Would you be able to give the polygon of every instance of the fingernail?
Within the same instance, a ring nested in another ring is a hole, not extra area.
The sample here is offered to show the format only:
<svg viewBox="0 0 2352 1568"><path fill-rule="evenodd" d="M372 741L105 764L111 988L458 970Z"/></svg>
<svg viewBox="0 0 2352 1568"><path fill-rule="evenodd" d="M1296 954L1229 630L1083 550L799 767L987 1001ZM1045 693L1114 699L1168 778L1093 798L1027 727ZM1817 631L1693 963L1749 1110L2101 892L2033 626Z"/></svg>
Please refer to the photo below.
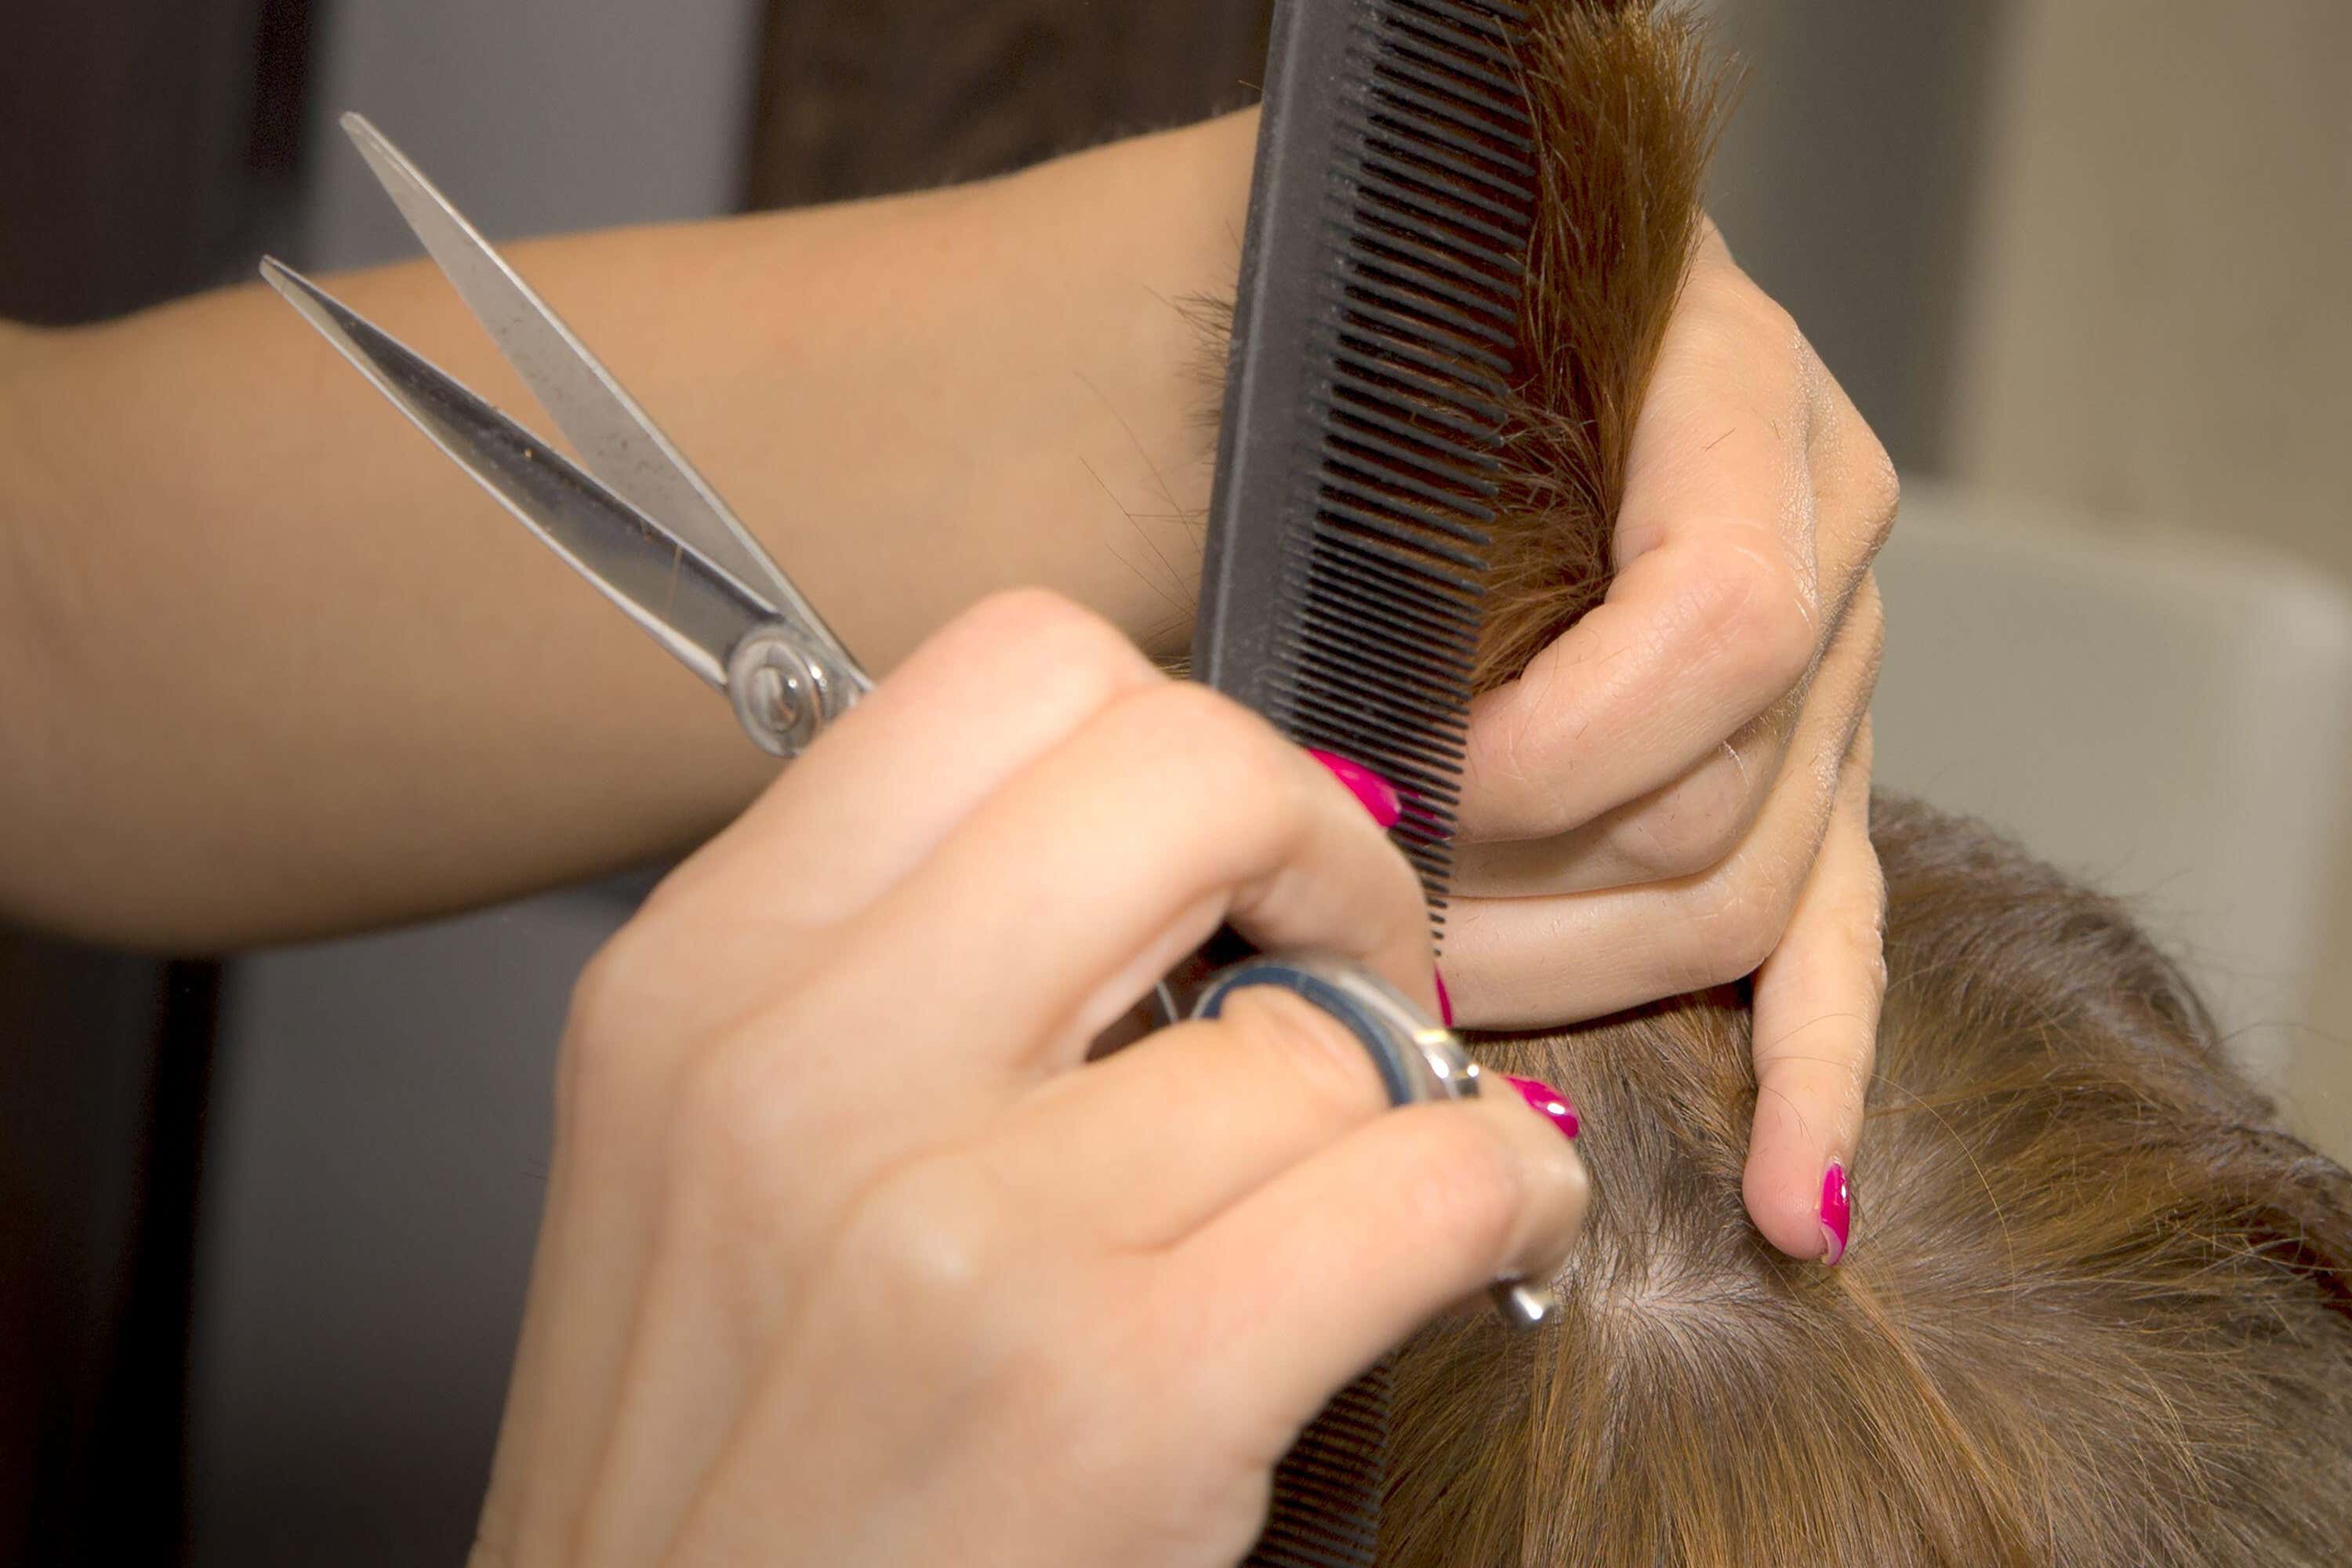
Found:
<svg viewBox="0 0 2352 1568"><path fill-rule="evenodd" d="M1837 1266L1846 1251L1850 1235L1851 1215L1847 1178L1842 1162L1831 1161L1823 1177L1819 1214L1824 1246L1823 1263L1828 1266Z"/></svg>
<svg viewBox="0 0 2352 1568"><path fill-rule="evenodd" d="M1509 1075L1503 1075L1530 1106L1547 1117L1566 1138L1573 1140L1578 1137L1580 1127L1579 1116L1571 1102L1558 1090L1538 1079Z"/></svg>
<svg viewBox="0 0 2352 1568"><path fill-rule="evenodd" d="M1402 799L1392 784L1361 764L1334 753L1310 749L1307 753L1329 771L1356 797L1379 826L1384 829L1395 826L1402 815Z"/></svg>
<svg viewBox="0 0 2352 1568"><path fill-rule="evenodd" d="M1449 993L1440 969L1433 969L1433 974L1436 997L1442 1023L1449 1029L1454 1026L1454 1016Z"/></svg>

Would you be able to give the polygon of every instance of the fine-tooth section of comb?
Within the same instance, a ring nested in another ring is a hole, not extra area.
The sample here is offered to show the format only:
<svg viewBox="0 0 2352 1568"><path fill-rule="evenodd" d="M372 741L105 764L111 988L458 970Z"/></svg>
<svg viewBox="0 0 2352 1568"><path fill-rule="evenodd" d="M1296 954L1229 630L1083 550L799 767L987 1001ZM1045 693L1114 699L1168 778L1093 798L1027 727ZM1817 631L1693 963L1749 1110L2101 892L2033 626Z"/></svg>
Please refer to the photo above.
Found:
<svg viewBox="0 0 2352 1568"><path fill-rule="evenodd" d="M1511 0L1288 0L1277 13L1234 328L1194 656L1195 674L1264 714L1300 743L1349 755L1397 784L1406 805L1393 835L1419 871L1441 931L1498 470L1536 195L1529 119L1517 52L1528 14Z"/></svg>
<svg viewBox="0 0 2352 1568"><path fill-rule="evenodd" d="M1405 809L1391 833L1422 876L1435 936L1442 929L1489 554L1538 184L1520 56L1529 16L1516 0L1284 0L1277 5L1231 350L1193 660L1193 674L1259 711L1299 743L1351 757L1398 785ZM1269 1516L1247 1568L1371 1568L1380 1538L1392 1374L1385 1360L1340 1392L1305 1430L1276 1472Z"/></svg>

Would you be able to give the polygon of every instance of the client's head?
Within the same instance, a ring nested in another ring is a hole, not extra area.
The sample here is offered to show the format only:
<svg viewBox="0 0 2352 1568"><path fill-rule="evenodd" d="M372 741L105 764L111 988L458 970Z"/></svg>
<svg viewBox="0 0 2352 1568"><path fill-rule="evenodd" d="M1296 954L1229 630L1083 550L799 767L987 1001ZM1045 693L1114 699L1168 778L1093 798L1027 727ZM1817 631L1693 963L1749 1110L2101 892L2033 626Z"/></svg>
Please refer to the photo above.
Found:
<svg viewBox="0 0 2352 1568"><path fill-rule="evenodd" d="M1552 1037L1486 1042L1490 1065L1558 1083L1580 1106L1595 1196L1558 1324L1522 1337L1474 1318L1435 1328L1401 1352L1383 1561L1394 1568L1507 1564L1876 1568L1887 1564L2335 1563L2352 1560L2352 1176L2274 1128L2269 1109L2232 1071L2195 995L2114 903L2076 888L1977 827L1882 798L1872 823L1889 887L1888 992L1855 1176L1865 1203L1840 1266L1788 1259L1757 1236L1743 1208L1742 1173L1756 1096L1745 994L1727 988ZM1542 179L1480 684L1504 681L1601 595L1633 421L1698 232L1698 188L1720 99L1690 20L1643 0L1536 0L1527 68Z"/></svg>
<svg viewBox="0 0 2352 1568"><path fill-rule="evenodd" d="M1868 1201L1838 1268L1786 1259L1756 1235L1742 1208L1741 1171L1755 1094L1743 996L1731 991L1690 998L1557 1037L1488 1044L1488 1062L1559 1083L1579 1105L1596 1195L1557 1327L1523 1338L1476 1321L1433 1331L1402 1355L1383 1562L1394 1564L1732 1565L2336 1563L2352 1555L2352 1177L2283 1132L2228 1065L2199 1002L2114 902L2080 889L1976 826L1883 798L1873 823L1889 883L1889 989L1855 1184Z"/></svg>

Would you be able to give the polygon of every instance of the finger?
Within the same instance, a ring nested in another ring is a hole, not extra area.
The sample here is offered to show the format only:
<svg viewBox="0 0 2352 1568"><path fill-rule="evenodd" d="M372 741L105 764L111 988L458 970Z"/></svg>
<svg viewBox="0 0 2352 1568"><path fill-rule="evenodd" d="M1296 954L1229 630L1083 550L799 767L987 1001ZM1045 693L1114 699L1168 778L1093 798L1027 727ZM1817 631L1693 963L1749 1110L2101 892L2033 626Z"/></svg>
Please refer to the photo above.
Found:
<svg viewBox="0 0 2352 1568"><path fill-rule="evenodd" d="M1463 898L1534 897L1627 887L1698 875L1726 859L1750 831L1780 779L1787 754L1807 713L1833 717L1843 726L1868 704L1874 684L1885 613L1874 581L1865 574L1820 667L1812 677L1668 785L1610 810L1580 827L1551 838L1465 844L1457 849L1455 890Z"/></svg>
<svg viewBox="0 0 2352 1568"><path fill-rule="evenodd" d="M1361 962L1430 1009L1435 1006L1424 898L1408 863L1332 775L1248 710L1196 684L1169 683L1116 703L971 814L927 862L856 924L856 949L842 963L862 1026L899 1040L939 1039L959 1065L1012 1066L1020 1076L1066 1068L1177 960L1229 921L1263 947L1316 950ZM856 975L897 972L908 952L934 955L923 984L884 996Z"/></svg>
<svg viewBox="0 0 2352 1568"><path fill-rule="evenodd" d="M1818 858L1781 941L1756 975L1753 1036L1759 1099L1743 1188L1749 1213L1769 1240L1791 1256L1837 1261L1848 1243L1843 1186L1858 1142L1885 982L1884 953L1885 884L1868 831L1871 738L1865 722L1842 771L1837 805ZM1825 1184L1840 1192L1833 1212L1823 1212Z"/></svg>
<svg viewBox="0 0 2352 1568"><path fill-rule="evenodd" d="M1362 1044L1332 1016L1294 994L1260 986L1235 992L1219 1018L1165 1028L1124 1051L1042 1083L1005 1113L979 1153L1013 1192L1034 1194L1034 1208L1119 1249L1171 1245L1265 1182L1390 1108L1378 1073Z"/></svg>
<svg viewBox="0 0 2352 1568"><path fill-rule="evenodd" d="M688 1042L705 1040L756 1008L799 968L834 962L828 945L807 938L808 929L845 919L892 888L985 798L1123 695L1169 683L1105 621L1048 594L998 595L958 617L829 731L734 824L680 868L587 968L575 990L562 1079L561 1105L597 1121L595 1145L636 1146L628 1129L667 1125Z"/></svg>
<svg viewBox="0 0 2352 1568"><path fill-rule="evenodd" d="M495 1471L490 1513L526 1531L573 1514L620 1384L660 1201L662 1140L679 1087L680 1043L711 1019L741 1011L747 979L770 976L793 944L776 940L774 921L835 919L887 889L989 791L1119 694L1163 679L1107 624L1049 595L1024 593L989 599L952 622L838 724L735 825L681 868L592 966L576 992L559 1087L559 1136L549 1211L533 1272L533 1302L562 1301L562 1312L536 1311L525 1326L501 1450L533 1454L533 1479L526 1487L503 1460ZM887 798L889 811L859 809Z"/></svg>
<svg viewBox="0 0 2352 1568"><path fill-rule="evenodd" d="M1747 837L1776 786L1796 726L1816 691L1810 681L1792 691L1667 784L1604 812L1580 826L1548 837L1463 842L1456 848L1454 890L1458 899L1530 898L1622 888L1696 875L1720 862Z"/></svg>
<svg viewBox="0 0 2352 1568"><path fill-rule="evenodd" d="M822 921L865 904L905 874L977 801L1118 695L1163 679L1106 623L1047 595L1019 594L985 600L931 639L803 758L740 820L680 868L582 978L568 1031L558 1100L562 1128L551 1184L550 1217L535 1260L533 1301L562 1300L564 1312L535 1314L525 1329L503 1444L534 1453L539 1479L527 1494L502 1464L491 1500L499 1518L536 1522L566 1510L595 1457L593 1436L617 1387L658 1203L660 1137L679 1089L680 1042L747 1005L746 983L768 980L794 945L775 936L777 921Z"/></svg>
<svg viewBox="0 0 2352 1568"><path fill-rule="evenodd" d="M1040 1083L962 1143L964 1166L1061 1253L1155 1248L1179 1241L1224 1207L1386 1110L1389 1103L1365 1048L1330 1016L1287 993L1261 988L1235 993L1220 1018L1166 1028L1118 1055ZM586 1561L633 1562L647 1558L728 1435L728 1428L691 1420L693 1411L726 1407L734 1391L713 1382L739 1376L731 1361L709 1355L713 1328L792 1275L755 1240L774 1226L736 1212L708 1214L674 1206L664 1228L664 1249L622 1384L625 1394L599 1473L630 1481L598 1497L581 1534ZM864 1177L835 1169L822 1175L785 1173L804 1195L811 1181Z"/></svg>
<svg viewBox="0 0 2352 1568"><path fill-rule="evenodd" d="M1878 664L1881 628L1874 619L1855 618L1843 630L1764 809L1739 842L1719 862L1697 875L1609 890L1546 897L1461 900L1449 908L1445 973L1458 1019L1477 1027L1535 1027L1596 1016L1748 975L1777 947L1826 834L1844 756L1864 717Z"/></svg>
<svg viewBox="0 0 2352 1568"><path fill-rule="evenodd" d="M1901 485L1890 456L1822 361L1805 343L1801 368L1811 405L1807 468L1814 488L1820 579L1832 618L1840 614L1860 588L1896 523Z"/></svg>
<svg viewBox="0 0 2352 1568"><path fill-rule="evenodd" d="M1461 828L1466 840L1541 838L1565 831L1676 779L1804 682L1892 514L1891 468L1863 461L1878 449L1791 321L1711 243L1685 291L1633 435L1626 495L1612 545L1615 574L1605 599L1514 680L1474 704ZM1772 777L1770 730L1757 775ZM1885 498L1856 488L1875 475ZM1817 448L1829 465L1826 476L1814 471Z"/></svg>
<svg viewBox="0 0 2352 1568"><path fill-rule="evenodd" d="M1614 575L1605 598L1512 681L1474 704L1461 829L1466 838L1547 837L1668 782L1793 687L1811 666L1822 629L1811 538L1811 484L1804 468L1810 409L1792 350L1796 332L1767 300L1727 285L1717 269L1696 269L1667 336L1633 438L1625 497L1612 542Z"/></svg>
<svg viewBox="0 0 2352 1568"><path fill-rule="evenodd" d="M1767 344L1778 341L1793 361L1797 386L1804 404L1805 468L1814 497L1816 574L1832 623L1891 534L1899 501L1899 484L1892 460L1836 379L1790 318L1772 303L1738 265L1713 223L1707 222L1695 263L1692 289L1727 316L1743 311L1759 320ZM1639 547L1639 539L1620 540L1620 559Z"/></svg>
<svg viewBox="0 0 2352 1568"><path fill-rule="evenodd" d="M1168 1287L1193 1307L1183 1314L1201 1367L1193 1390L1207 1411L1258 1410L1269 1419L1269 1452L1311 1415L1335 1390L1435 1313L1505 1277L1548 1280L1566 1259L1587 1205L1587 1176L1571 1143L1511 1093L1456 1103L1412 1106L1381 1116L1244 1197L1169 1252Z"/></svg>
<svg viewBox="0 0 2352 1568"><path fill-rule="evenodd" d="M924 644L856 708L844 716L739 819L688 861L663 886L661 900L692 900L713 925L738 918L809 923L838 920L877 900L923 859L979 803L1118 699L1167 679L1116 628L1091 613L1048 593L1019 592L994 595L962 614Z"/></svg>

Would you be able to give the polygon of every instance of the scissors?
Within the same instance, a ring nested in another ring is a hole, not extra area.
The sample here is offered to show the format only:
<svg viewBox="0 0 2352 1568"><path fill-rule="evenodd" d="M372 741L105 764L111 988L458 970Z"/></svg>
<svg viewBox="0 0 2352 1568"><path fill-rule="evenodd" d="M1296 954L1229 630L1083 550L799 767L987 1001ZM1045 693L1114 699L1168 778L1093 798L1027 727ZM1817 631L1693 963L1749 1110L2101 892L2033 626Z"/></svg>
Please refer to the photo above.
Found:
<svg viewBox="0 0 2352 1568"><path fill-rule="evenodd" d="M420 171L365 119L353 113L341 123L434 260L584 461L584 470L292 268L265 258L261 274L373 384L488 491L633 620L730 700L745 734L769 753L790 760L873 687L872 678L709 485L589 350Z"/></svg>
<svg viewBox="0 0 2352 1568"><path fill-rule="evenodd" d="M443 451L618 608L730 700L744 733L765 752L789 762L874 688L871 676L715 491L577 336L411 162L360 114L346 114L341 122L422 244L582 458L571 460L290 267L265 258L261 276ZM1272 984L1301 995L1345 1026L1370 1052L1394 1104L1475 1096L1480 1071L1450 1032L1431 1023L1402 995L1358 966L1319 954L1249 957L1209 978L1193 997L1191 1016L1213 1018L1236 989ZM1492 1293L1503 1317L1524 1327L1541 1322L1558 1303L1549 1289L1506 1281ZM1158 994L1164 1022L1181 1014L1165 984Z"/></svg>

